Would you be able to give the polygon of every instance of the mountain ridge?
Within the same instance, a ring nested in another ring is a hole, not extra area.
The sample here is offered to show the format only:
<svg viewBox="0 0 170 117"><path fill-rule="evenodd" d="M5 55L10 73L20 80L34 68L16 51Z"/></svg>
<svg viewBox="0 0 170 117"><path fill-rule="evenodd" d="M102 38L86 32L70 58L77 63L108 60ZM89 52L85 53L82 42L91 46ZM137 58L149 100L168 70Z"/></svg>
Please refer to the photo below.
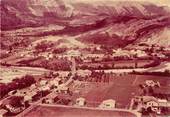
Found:
<svg viewBox="0 0 170 117"><path fill-rule="evenodd" d="M136 41L148 37L148 35L153 34L153 30L158 29L156 30L161 31L165 29L169 31L170 23L170 12L169 7L163 7L159 6L149 3L127 2L104 2L96 4L85 3L75 2L77 3L60 0L51 0L50 2L38 0L12 0L2 0L1 7L2 23L1 30L11 30L30 27L37 27L48 26L48 30L31 34L34 36L62 35L69 35L74 36L79 35L76 39L84 43L102 44L115 46L118 47L124 47L132 43L138 42L140 41ZM61 30L56 29L50 31L50 25L57 25L63 27ZM26 35L27 33L23 34Z"/></svg>
<svg viewBox="0 0 170 117"><path fill-rule="evenodd" d="M54 20L66 20L69 22L68 20L72 21L73 20L79 19L83 20L83 18L88 17L89 19L94 18L92 19L97 20L97 18L104 17L109 17L113 20L125 16L143 18L147 18L170 14L170 12L164 9L164 7L160 7L152 4L141 4L134 2L130 2L123 3L119 2L115 2L114 1L112 5L102 4L95 5L84 3L66 3L61 0L51 0L47 2L48 1L42 0L44 1L38 0L12 0L14 1L8 0L2 0L1 7L2 25L1 29L10 29L10 26L14 28L20 28L30 26L39 26L44 24L48 25L51 24L49 23L54 24L58 22ZM10 24L13 23L13 25Z"/></svg>

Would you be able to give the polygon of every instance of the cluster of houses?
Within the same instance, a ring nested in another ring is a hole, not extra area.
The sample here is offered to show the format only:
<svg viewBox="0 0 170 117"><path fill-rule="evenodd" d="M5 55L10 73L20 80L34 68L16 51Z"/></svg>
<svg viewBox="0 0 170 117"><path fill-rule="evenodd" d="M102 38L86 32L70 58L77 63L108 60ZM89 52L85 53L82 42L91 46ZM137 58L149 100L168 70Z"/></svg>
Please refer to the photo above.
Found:
<svg viewBox="0 0 170 117"><path fill-rule="evenodd" d="M164 108L170 108L170 101L169 101L165 99L159 99L152 96L137 96L134 98L134 102L138 105L137 106L136 110L141 112L144 111L154 112L158 114L161 114L161 109Z"/></svg>
<svg viewBox="0 0 170 117"><path fill-rule="evenodd" d="M159 114L166 113L162 111L168 111L168 110L170 107L170 101L168 99L164 98L159 98L152 95L141 95L139 96L135 96L133 99L132 97L130 109L134 109L135 110L143 113L144 114L153 113L153 112L157 114ZM156 82L152 80L146 80L144 84L142 86L143 88L152 87L160 87L160 83L158 82Z"/></svg>
<svg viewBox="0 0 170 117"><path fill-rule="evenodd" d="M115 49L117 50L113 50L113 55L114 57L121 56L125 56L131 58L136 57L140 58L141 57L142 58L143 56L143 58L148 56L148 55L145 51L141 50L133 50L135 49L131 50L127 50L119 49Z"/></svg>
<svg viewBox="0 0 170 117"><path fill-rule="evenodd" d="M24 110L25 109L25 105L26 103L30 105L32 103L33 103L38 100L49 94L51 91L55 91L57 93L62 93L66 94L70 93L69 87L63 86L62 87L63 81L64 80L59 77L55 77L57 78L45 79L45 78L40 80L34 84L33 84L29 87L21 89L15 90L9 92L8 95L9 98L5 98L5 99L0 101L1 102L0 105L2 108L0 111L5 110L9 113L16 114ZM17 105L19 102L24 104L17 106ZM14 101L17 99L18 99L18 102ZM9 103L6 103L7 102Z"/></svg>

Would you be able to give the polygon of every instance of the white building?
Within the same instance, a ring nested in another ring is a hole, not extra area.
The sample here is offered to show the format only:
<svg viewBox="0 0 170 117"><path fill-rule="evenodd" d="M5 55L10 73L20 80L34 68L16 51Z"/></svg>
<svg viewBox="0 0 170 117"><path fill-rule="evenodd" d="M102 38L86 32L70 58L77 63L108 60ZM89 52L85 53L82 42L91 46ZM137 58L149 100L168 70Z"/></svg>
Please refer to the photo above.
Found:
<svg viewBox="0 0 170 117"><path fill-rule="evenodd" d="M155 82L152 80L146 80L145 83L147 86L151 86L152 87L156 86L160 87L160 83L159 82Z"/></svg>
<svg viewBox="0 0 170 117"><path fill-rule="evenodd" d="M41 80L40 83L41 87L42 86L46 85L48 81L46 80Z"/></svg>
<svg viewBox="0 0 170 117"><path fill-rule="evenodd" d="M69 50L67 53L68 56L76 57L81 56L81 52L77 50Z"/></svg>
<svg viewBox="0 0 170 117"><path fill-rule="evenodd" d="M61 79L57 78L54 79L49 81L49 83L52 87L52 85L57 86L60 84Z"/></svg>
<svg viewBox="0 0 170 117"><path fill-rule="evenodd" d="M66 95L69 91L69 88L64 86L58 86L56 90L56 91L60 93L65 93Z"/></svg>
<svg viewBox="0 0 170 117"><path fill-rule="evenodd" d="M101 108L107 108L112 109L110 108L115 108L116 104L116 101L112 99L107 99L109 100L105 100L98 106Z"/></svg>
<svg viewBox="0 0 170 117"><path fill-rule="evenodd" d="M85 103L85 98L79 97L81 98L76 99L76 105L79 106L84 106L86 102Z"/></svg>
<svg viewBox="0 0 170 117"><path fill-rule="evenodd" d="M38 89L41 91L43 91L50 90L50 86L48 85L44 86L42 86Z"/></svg>

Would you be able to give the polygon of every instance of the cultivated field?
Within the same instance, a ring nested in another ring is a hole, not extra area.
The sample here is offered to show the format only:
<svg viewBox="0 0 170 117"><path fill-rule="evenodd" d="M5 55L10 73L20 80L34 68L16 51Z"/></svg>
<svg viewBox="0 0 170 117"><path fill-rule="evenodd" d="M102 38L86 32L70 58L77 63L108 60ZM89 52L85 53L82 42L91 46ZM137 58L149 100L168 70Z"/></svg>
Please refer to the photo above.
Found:
<svg viewBox="0 0 170 117"><path fill-rule="evenodd" d="M120 111L106 110L92 109L82 108L66 107L44 106L39 106L35 108L31 111L25 115L23 116L26 117L80 117L81 114L81 117L110 117L136 117L135 115L129 112Z"/></svg>
<svg viewBox="0 0 170 117"><path fill-rule="evenodd" d="M116 76L111 79L110 79L109 83L104 83L88 82L84 82L78 87L71 89L80 93L76 95L75 94L75 99L79 97L84 97L87 101L87 105L92 106L98 106L103 100L112 99L116 100L116 106L119 108L128 108L130 101L134 96L139 95L142 93L140 87L139 89L139 84L141 84L145 82L147 80L159 81L161 85L159 91L162 91L166 93L170 93L170 79L169 77L165 77L144 75L126 75L122 76ZM83 84L85 85L82 85Z"/></svg>

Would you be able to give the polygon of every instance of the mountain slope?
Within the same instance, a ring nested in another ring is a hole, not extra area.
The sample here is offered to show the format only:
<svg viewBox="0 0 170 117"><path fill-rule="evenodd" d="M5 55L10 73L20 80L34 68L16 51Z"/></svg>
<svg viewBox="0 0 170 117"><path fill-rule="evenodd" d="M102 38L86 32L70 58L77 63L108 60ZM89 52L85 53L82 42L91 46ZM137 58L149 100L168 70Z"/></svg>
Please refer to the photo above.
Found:
<svg viewBox="0 0 170 117"><path fill-rule="evenodd" d="M2 0L1 3L2 26L1 28L4 29L17 28L22 27L33 26L37 26L47 24L56 24L58 21L61 25L61 22L66 22L70 24L71 25L80 25L93 23L99 19L108 18L110 18L112 23L113 22L123 20L125 16L129 17L148 18L165 15L169 14L168 13L164 7L159 7L155 5L146 3L128 2L114 2L110 5L102 3L96 4L96 5L84 3L71 3L65 2L62 0L49 0L51 1L41 0ZM128 18L127 18L124 20L128 20ZM82 22L81 24L79 23Z"/></svg>

